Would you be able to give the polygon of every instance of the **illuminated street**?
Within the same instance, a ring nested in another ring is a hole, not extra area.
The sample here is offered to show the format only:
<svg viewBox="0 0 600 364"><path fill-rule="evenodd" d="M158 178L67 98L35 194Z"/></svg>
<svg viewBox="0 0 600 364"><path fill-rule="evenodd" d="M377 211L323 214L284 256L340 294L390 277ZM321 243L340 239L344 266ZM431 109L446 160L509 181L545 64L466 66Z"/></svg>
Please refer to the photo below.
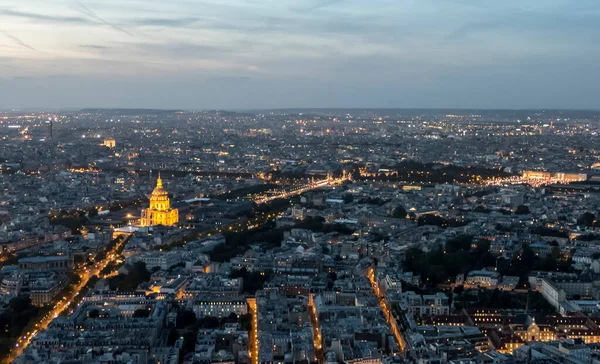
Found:
<svg viewBox="0 0 600 364"><path fill-rule="evenodd" d="M316 355L319 362L323 362L324 358L324 354L322 346L322 338L319 326L318 315L314 303L314 295L309 295L309 300L308 305L311 322L313 329L313 333L314 347L316 351Z"/></svg>
<svg viewBox="0 0 600 364"><path fill-rule="evenodd" d="M15 345L15 347L8 356L2 363L10 363L25 350L37 333L46 329L53 319L57 317L67 309L68 309L72 301L76 299L83 287L85 287L91 277L95 275L99 275L100 271L106 267L110 263L121 257L117 252L123 243L124 244L128 239L125 239L116 244L114 248L106 254L106 258L102 262L97 262L92 270L84 269L79 273L81 278L80 282L75 286L73 288L72 292L60 299L54 306L35 326L35 330L26 334L19 339Z"/></svg>
<svg viewBox="0 0 600 364"><path fill-rule="evenodd" d="M276 199L285 198L289 198L293 196L299 195L308 191L316 189L322 188L329 185L336 185L341 183L347 179L344 178L338 178L334 179L327 179L314 182L303 186L295 187L292 189L275 194L259 198L254 201L257 204L267 203Z"/></svg>
<svg viewBox="0 0 600 364"><path fill-rule="evenodd" d="M256 298L248 298L247 301L250 309L250 313L252 316L252 328L250 332L250 336L249 341L250 341L249 352L251 359L251 364L258 364L259 360L259 349L258 336L257 313L257 303Z"/></svg>
<svg viewBox="0 0 600 364"><path fill-rule="evenodd" d="M367 275L373 289L374 294L375 294L379 301L380 306L384 313L387 321L393 333L397 343L401 351L404 352L406 346L403 338L397 326L396 321L387 305L383 296L380 291L379 285L377 283L375 279L374 272L374 268L370 268Z"/></svg>

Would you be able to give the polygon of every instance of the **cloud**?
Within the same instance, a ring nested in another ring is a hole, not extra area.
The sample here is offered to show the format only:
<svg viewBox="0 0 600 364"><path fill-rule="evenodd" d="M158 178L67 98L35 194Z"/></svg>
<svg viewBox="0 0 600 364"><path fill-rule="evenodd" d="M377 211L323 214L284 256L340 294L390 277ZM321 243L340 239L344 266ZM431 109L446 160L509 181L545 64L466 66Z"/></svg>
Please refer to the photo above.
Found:
<svg viewBox="0 0 600 364"><path fill-rule="evenodd" d="M194 17L185 17L181 18L150 18L136 19L130 22L138 26L150 26L173 27L185 27L190 25L199 21L199 19Z"/></svg>
<svg viewBox="0 0 600 364"><path fill-rule="evenodd" d="M37 49L29 45L19 38L5 31L3 31L3 34L17 44L22 46L33 51L40 52Z"/></svg>
<svg viewBox="0 0 600 364"><path fill-rule="evenodd" d="M20 67L19 60L13 59L15 58L5 57L0 57L0 67L3 67L13 69L19 69ZM5 78L7 77L3 77L1 78Z"/></svg>
<svg viewBox="0 0 600 364"><path fill-rule="evenodd" d="M109 47L101 45L89 44L81 44L83 45L79 45L79 48L95 50L100 50L109 49Z"/></svg>
<svg viewBox="0 0 600 364"><path fill-rule="evenodd" d="M82 17L77 17L57 15L51 15L8 9L0 9L0 13L7 16L16 17L33 21L40 22L62 23L83 24L90 24L90 21Z"/></svg>
<svg viewBox="0 0 600 364"><path fill-rule="evenodd" d="M589 90L598 91L599 70L586 64L578 74L573 66L579 59L592 63L600 53L600 49L594 46L600 39L600 0L530 0L309 0L171 0L167 1L129 0L0 0L0 57L11 56L15 61L0 61L13 67L3 72L4 77L59 75L78 77L78 82L55 78L53 84L78 91L68 95L52 94L57 104L77 105L95 102L96 87L89 86L89 93L79 93L80 80L93 84L112 78L115 84L106 84L97 102L108 105L163 102L165 106L193 105L206 96L206 107L216 108L226 100L231 105L292 105L325 106L353 104L378 105L380 100L389 100L390 105L406 96L408 105L439 100L460 105L462 98L453 98L452 91L468 76L461 91L464 98L472 97L484 106L491 103L479 94L480 86L509 88L503 80L510 79L516 89L535 91L529 84L559 85L554 79L547 79L535 66L524 68L523 64L551 62L543 67L545 74L589 84ZM12 95L10 87L3 89L8 98L0 102L10 106L46 103L42 90L30 98L25 96L34 88L20 81L22 94ZM128 91L115 97L110 93L126 76ZM411 93L394 95L395 87L420 90L416 98ZM252 91L253 100L247 100L239 89ZM534 96L521 92L523 100L535 100ZM227 95L233 90L239 97L228 100ZM154 76L155 83L138 84ZM205 90L189 80L204 82ZM296 90L295 84L300 80L306 83ZM121 99L130 93L140 98ZM159 97L151 96L157 90L165 93ZM326 88L327 92L315 93L319 88ZM201 98L192 91L204 91ZM577 99L564 91L565 98ZM484 96L495 98L491 91ZM30 52L38 47L42 53Z"/></svg>
<svg viewBox="0 0 600 364"><path fill-rule="evenodd" d="M310 11L314 11L319 9L324 8L340 3L344 2L346 0L316 0L318 1L314 1L311 5L309 2L308 6L304 6L291 9L294 11L304 11L302 12Z"/></svg>
<svg viewBox="0 0 600 364"><path fill-rule="evenodd" d="M133 34L127 30L113 23L112 23L97 15L98 14L80 2L76 2L74 8L75 10L88 17L98 22L108 26L118 31L126 34L133 37Z"/></svg>
<svg viewBox="0 0 600 364"><path fill-rule="evenodd" d="M480 1L460 0L443 0L449 3L454 4L461 6L479 9L489 10L495 8L489 4L485 4L485 3Z"/></svg>
<svg viewBox="0 0 600 364"><path fill-rule="evenodd" d="M515 37L521 39L529 38L535 35L539 37L547 37L550 33L554 34L554 42L566 37L571 41L582 39L573 35L577 33L585 34L588 39L592 37L596 38L598 34L598 23L599 19L597 15L586 13L573 13L554 11L542 11L524 10L500 12L481 17L476 20L466 22L447 34L443 40L448 41L461 41L467 38L484 33L488 42L492 39L498 37ZM543 45L549 49L552 41Z"/></svg>
<svg viewBox="0 0 600 364"><path fill-rule="evenodd" d="M483 32L496 28L500 25L501 26L502 24L491 22L479 21L475 21L463 25L454 30L444 37L444 41L451 41L460 40L470 36L476 33Z"/></svg>

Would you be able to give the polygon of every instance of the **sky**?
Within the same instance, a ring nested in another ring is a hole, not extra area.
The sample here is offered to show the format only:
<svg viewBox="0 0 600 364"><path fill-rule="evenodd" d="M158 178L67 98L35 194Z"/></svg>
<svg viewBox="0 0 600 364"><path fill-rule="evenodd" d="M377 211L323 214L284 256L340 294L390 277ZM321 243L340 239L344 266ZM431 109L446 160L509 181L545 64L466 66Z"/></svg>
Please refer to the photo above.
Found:
<svg viewBox="0 0 600 364"><path fill-rule="evenodd" d="M76 0L1 0L0 5L0 109L29 108L130 107L139 108L220 109L363 107L384 108L537 108L600 109L600 1L596 0Z"/></svg>

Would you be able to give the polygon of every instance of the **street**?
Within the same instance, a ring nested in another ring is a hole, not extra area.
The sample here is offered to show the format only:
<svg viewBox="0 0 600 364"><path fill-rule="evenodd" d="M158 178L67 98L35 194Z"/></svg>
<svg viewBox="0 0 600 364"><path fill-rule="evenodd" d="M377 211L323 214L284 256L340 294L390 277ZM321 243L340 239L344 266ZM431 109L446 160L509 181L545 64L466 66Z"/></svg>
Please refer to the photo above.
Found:
<svg viewBox="0 0 600 364"><path fill-rule="evenodd" d="M46 314L35 326L35 330L31 331L20 337L15 346L8 356L1 362L6 363L10 363L23 352L37 333L47 328L53 319L59 316L64 310L68 309L72 301L76 298L83 287L85 287L91 277L95 275L99 275L100 271L108 264L120 256L116 253L120 247L127 240L123 240L116 244L111 251L107 252L106 256L104 260L96 263L95 267L91 269L86 267L77 272L81 278L80 282L74 287L70 294L59 299L55 304L51 311Z"/></svg>

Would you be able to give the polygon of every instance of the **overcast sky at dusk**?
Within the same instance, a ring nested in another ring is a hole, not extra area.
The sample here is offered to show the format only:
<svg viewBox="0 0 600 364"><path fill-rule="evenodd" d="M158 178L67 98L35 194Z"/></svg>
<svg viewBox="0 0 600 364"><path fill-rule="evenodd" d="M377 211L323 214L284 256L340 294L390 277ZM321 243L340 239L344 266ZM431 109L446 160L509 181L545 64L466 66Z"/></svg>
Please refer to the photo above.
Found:
<svg viewBox="0 0 600 364"><path fill-rule="evenodd" d="M0 108L131 107L206 109L223 108L354 107L556 108L600 108L600 0L174 0L116 0L72 1L46 0L1 0L0 5Z"/></svg>

